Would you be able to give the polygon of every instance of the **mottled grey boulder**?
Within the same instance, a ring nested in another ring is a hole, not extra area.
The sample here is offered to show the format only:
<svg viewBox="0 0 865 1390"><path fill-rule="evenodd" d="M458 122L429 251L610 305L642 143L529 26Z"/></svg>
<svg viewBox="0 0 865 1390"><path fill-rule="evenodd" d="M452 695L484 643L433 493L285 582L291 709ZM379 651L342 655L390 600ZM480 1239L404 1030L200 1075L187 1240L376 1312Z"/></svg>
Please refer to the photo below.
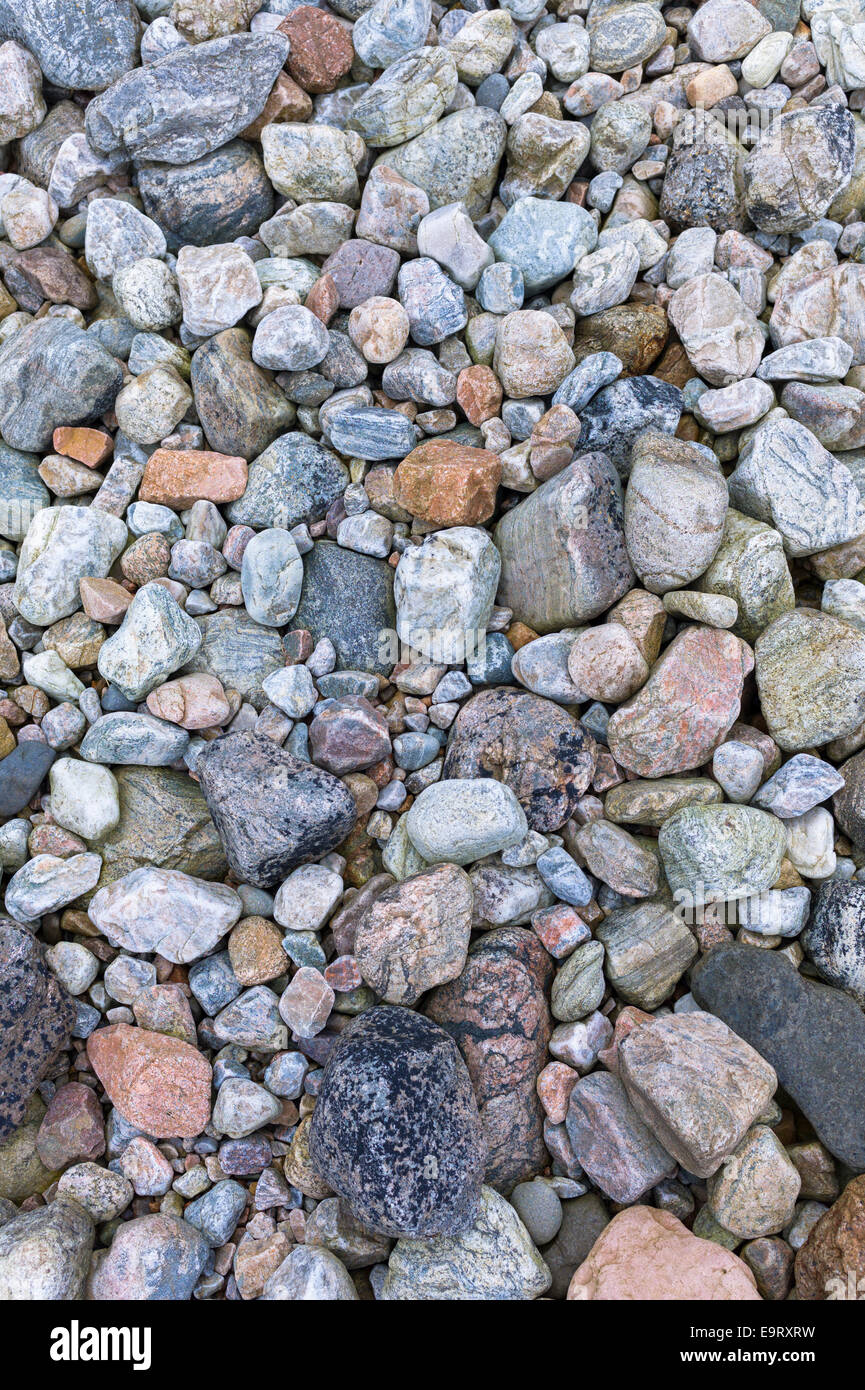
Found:
<svg viewBox="0 0 865 1390"><path fill-rule="evenodd" d="M631 472L625 497L624 512L625 536L631 561L645 588L659 595L693 582L706 570L721 542L728 503L726 480L720 470L693 444L666 436L650 428L635 439Z"/></svg>
<svg viewBox="0 0 865 1390"><path fill-rule="evenodd" d="M38 61L46 80L61 88L102 91L134 67L138 59L140 19L133 0L0 0L0 39L14 39L29 49Z"/></svg>
<svg viewBox="0 0 865 1390"><path fill-rule="evenodd" d="M644 431L650 430L666 435L673 435L679 423L683 408L683 395L677 386L650 375L626 378L616 381L597 392L580 413L581 431L579 442L580 453L602 448L616 466L622 478L626 478L630 470L632 449Z"/></svg>
<svg viewBox="0 0 865 1390"><path fill-rule="evenodd" d="M865 898L865 883L830 882L819 885L808 925L801 938L801 945L826 981L850 994L860 1006L865 1007Z"/></svg>
<svg viewBox="0 0 865 1390"><path fill-rule="evenodd" d="M218 677L226 689L234 688L256 708L262 708L267 702L262 686L265 679L284 665L283 648L277 632L258 623L241 608L228 607L196 619L202 635L201 647L186 667L186 672L205 671Z"/></svg>
<svg viewBox="0 0 865 1390"><path fill-rule="evenodd" d="M335 455L300 431L292 431L277 439L251 463L246 490L242 497L228 506L226 513L232 524L242 523L258 527L280 526L289 530L302 522L308 523L322 519L331 503L341 496L349 481L348 469Z"/></svg>
<svg viewBox="0 0 865 1390"><path fill-rule="evenodd" d="M373 1230L395 1237L454 1235L469 1228L477 1216L485 1157L481 1124L469 1074L454 1042L442 1028L419 1014L398 1006L381 1006L368 1011L343 1031L327 1062L309 1134L309 1154L317 1171L347 1202L355 1218Z"/></svg>
<svg viewBox="0 0 865 1390"><path fill-rule="evenodd" d="M293 620L295 627L308 629L316 642L326 636L334 643L339 668L389 674L398 657L398 643L395 630L396 616L393 592L394 571L385 561L342 548L332 542L321 540L304 557L304 582L299 606Z"/></svg>
<svg viewBox="0 0 865 1390"><path fill-rule="evenodd" d="M44 742L28 740L19 743L0 762L0 817L14 816L26 806L38 789L56 756L55 751Z"/></svg>
<svg viewBox="0 0 865 1390"><path fill-rule="evenodd" d="M294 422L295 412L293 406L273 380L271 374L252 361L250 334L242 328L231 328L209 339L193 354L190 379L198 415L211 448L223 454L251 459L263 453Z"/></svg>
<svg viewBox="0 0 865 1390"><path fill-rule="evenodd" d="M597 243L597 227L587 210L569 202L550 201L542 198L525 197L513 203L487 242L498 260L515 266L522 272L526 291L530 293L546 289L557 283L571 272L578 253L591 252Z"/></svg>
<svg viewBox="0 0 865 1390"><path fill-rule="evenodd" d="M87 107L86 130L92 148L107 153L122 149L129 157L179 164L190 163L231 140L260 114L288 53L288 38L278 33L237 33L177 50L157 64L129 72Z"/></svg>
<svg viewBox="0 0 865 1390"><path fill-rule="evenodd" d="M354 825L357 813L354 799L346 786L332 774L291 756L265 736L251 733L229 734L208 744L196 766L202 790L223 843L231 869L240 881L266 888L282 881L297 864L319 859L343 841Z"/></svg>
<svg viewBox="0 0 865 1390"><path fill-rule="evenodd" d="M865 634L826 613L803 608L781 615L765 629L755 644L755 669L762 710L770 733L785 752L818 747L851 733L865 719Z"/></svg>
<svg viewBox="0 0 865 1390"><path fill-rule="evenodd" d="M94 1227L91 1218L79 1203L60 1196L49 1205L19 1214L0 1229L0 1301L77 1301L83 1299L94 1239Z"/></svg>
<svg viewBox="0 0 865 1390"><path fill-rule="evenodd" d="M13 600L20 614L29 622L45 627L76 612L80 607L79 580L86 576L105 577L126 543L128 533L124 522L107 512L93 507L58 506L37 511L21 548Z"/></svg>
<svg viewBox="0 0 865 1390"><path fill-rule="evenodd" d="M147 714L122 711L107 714L98 719L88 730L80 745L79 751L82 758L90 763L153 766L170 765L183 756L189 744L189 735L185 729Z"/></svg>
<svg viewBox="0 0 865 1390"><path fill-rule="evenodd" d="M0 432L8 445L17 450L45 452L49 449L54 427L78 424L96 419L112 407L122 383L121 366L92 334L87 334L67 319L44 318L26 325L0 347Z"/></svg>
<svg viewBox="0 0 865 1390"><path fill-rule="evenodd" d="M499 114L488 108L473 106L456 111L397 149L379 157L378 165L384 164L427 193L431 208L437 208L455 201L464 201L470 217L477 218L488 210L500 162L505 148L507 128Z"/></svg>
<svg viewBox="0 0 865 1390"><path fill-rule="evenodd" d="M195 621L180 606L165 587L151 582L138 590L118 631L104 643L99 652L98 665L100 673L131 701L141 700L168 676L192 659L203 641Z"/></svg>
<svg viewBox="0 0 865 1390"><path fill-rule="evenodd" d="M673 131L671 152L667 162L659 207L660 215L679 228L708 226L720 232L744 226L743 187L743 167L747 153L730 131L708 111L683 111Z"/></svg>
<svg viewBox="0 0 865 1390"><path fill-rule="evenodd" d="M452 99L457 87L457 71L453 57L442 47L422 47L392 64L353 105L346 127L359 133L368 144L374 147L388 147L403 144L431 126L437 121Z"/></svg>
<svg viewBox="0 0 865 1390"><path fill-rule="evenodd" d="M224 852L200 787L186 773L162 767L118 766L115 771L120 805L120 822L99 845L104 867L97 887L102 888L138 868L149 867L172 869L203 879L222 879L227 869Z"/></svg>
<svg viewBox="0 0 865 1390"><path fill-rule="evenodd" d="M189 244L206 245L231 241L242 235L254 235L263 221L272 216L274 196L259 153L254 146L241 140L234 140L192 162L182 165L143 162L137 166L138 186L146 213L160 225L173 249Z"/></svg>
<svg viewBox="0 0 865 1390"><path fill-rule="evenodd" d="M766 812L744 805L695 805L681 808L666 820L659 831L658 847L672 893L689 894L690 904L706 900L727 900L758 894L770 888L777 878L787 845L787 836L783 822Z"/></svg>
<svg viewBox="0 0 865 1390"><path fill-rule="evenodd" d="M721 945L701 958L691 975L692 992L699 1005L720 1017L732 1030L758 1051L775 1068L779 1083L810 1122L822 1143L841 1161L857 1172L865 1171L865 1021L861 1008L845 992L802 978L788 960L776 952L740 944Z"/></svg>

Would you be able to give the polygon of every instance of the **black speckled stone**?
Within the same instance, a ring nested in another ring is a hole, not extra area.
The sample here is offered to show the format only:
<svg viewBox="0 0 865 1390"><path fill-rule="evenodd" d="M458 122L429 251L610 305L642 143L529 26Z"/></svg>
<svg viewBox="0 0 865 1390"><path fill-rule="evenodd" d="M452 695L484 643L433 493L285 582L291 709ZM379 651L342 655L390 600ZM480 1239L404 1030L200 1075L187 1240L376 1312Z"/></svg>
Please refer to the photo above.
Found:
<svg viewBox="0 0 865 1390"><path fill-rule="evenodd" d="M521 803L531 828L543 833L557 830L574 814L578 800L586 791L594 774L599 749L587 731L560 706L537 695L507 687L481 691L463 706L452 728L443 771L444 779L492 777L509 785Z"/></svg>
<svg viewBox="0 0 865 1390"><path fill-rule="evenodd" d="M336 776L286 753L269 738L250 732L228 734L210 743L195 767L213 820L225 848L229 866L239 881L267 889L280 882L299 864L319 859L340 844L354 827L357 806L347 787Z"/></svg>
<svg viewBox="0 0 865 1390"><path fill-rule="evenodd" d="M273 189L258 153L252 145L240 140L235 140L186 165L177 165L142 162L138 167L138 185L147 215L154 219L166 234L169 247L176 249L187 244L202 246L228 242L244 235L254 235L263 221L272 217L274 200Z"/></svg>
<svg viewBox="0 0 865 1390"><path fill-rule="evenodd" d="M620 379L597 393L580 414L581 430L579 446L580 454L601 448L613 462L623 479L630 473L631 453L635 438L648 428L654 428L665 434L673 435L680 421L684 403L683 394L677 386L650 375Z"/></svg>
<svg viewBox="0 0 865 1390"><path fill-rule="evenodd" d="M55 750L44 743L33 741L26 741L17 745L0 763L0 817L14 816L27 805L39 788L49 769L57 756Z"/></svg>
<svg viewBox="0 0 865 1390"><path fill-rule="evenodd" d="M326 1065L309 1135L309 1152L316 1169L347 1202L356 1218L368 1227L393 1237L427 1237L456 1234L471 1227L477 1215L486 1154L479 1115L468 1072L455 1044L443 1029L415 1012L398 1006L380 1006L363 1013L343 1032Z"/></svg>
<svg viewBox="0 0 865 1390"><path fill-rule="evenodd" d="M315 641L328 636L336 649L339 668L389 674L394 664L394 647L396 643L393 591L393 569L384 561L342 548L330 541L318 541L304 559L304 579L300 604L292 623L294 627L309 629Z"/></svg>
<svg viewBox="0 0 865 1390"><path fill-rule="evenodd" d="M6 918L0 918L0 1142L4 1141L22 1120L30 1097L61 1049L66 1045L75 1017L75 1009L66 992L45 965L40 947L30 932Z"/></svg>
<svg viewBox="0 0 865 1390"><path fill-rule="evenodd" d="M198 415L210 446L215 451L249 460L263 452L277 437L290 428L295 418L294 408L268 373L251 360L251 335L241 328L231 328L209 339L193 355L191 367L191 383Z"/></svg>
<svg viewBox="0 0 865 1390"><path fill-rule="evenodd" d="M776 1069L779 1083L810 1122L822 1143L840 1160L855 1171L865 1171L865 1016L851 997L836 988L803 979L787 959L777 953L740 944L722 945L703 957L692 972L692 992L699 1006L717 1015Z"/></svg>

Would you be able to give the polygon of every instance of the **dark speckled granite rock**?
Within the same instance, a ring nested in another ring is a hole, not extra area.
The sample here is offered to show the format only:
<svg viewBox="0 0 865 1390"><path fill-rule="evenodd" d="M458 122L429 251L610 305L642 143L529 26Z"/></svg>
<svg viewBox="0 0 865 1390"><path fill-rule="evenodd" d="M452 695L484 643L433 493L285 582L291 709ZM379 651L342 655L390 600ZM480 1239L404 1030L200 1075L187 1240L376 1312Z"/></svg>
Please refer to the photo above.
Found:
<svg viewBox="0 0 865 1390"><path fill-rule="evenodd" d="M861 1007L865 1007L865 883L831 882L820 884L814 899L809 923L800 943L825 980L850 994Z"/></svg>
<svg viewBox="0 0 865 1390"><path fill-rule="evenodd" d="M75 1015L74 1007L65 991L44 963L41 948L30 932L6 918L0 918L0 1143L8 1137L24 1116L30 1096L59 1052L67 1043Z"/></svg>
<svg viewBox="0 0 865 1390"><path fill-rule="evenodd" d="M413 1011L395 1006L379 1006L362 1014L342 1034L327 1063L310 1130L309 1149L314 1167L347 1202L356 1218L369 1228L394 1237L427 1237L456 1234L472 1226L478 1211L485 1156L482 1128L468 1072L455 1044L443 1029Z"/></svg>
<svg viewBox="0 0 865 1390"><path fill-rule="evenodd" d="M173 250L189 243L202 246L228 242L242 235L254 235L263 221L272 216L274 199L273 190L259 154L253 146L241 140L235 140L184 166L143 162L137 168L138 184L146 213L161 226Z"/></svg>
<svg viewBox="0 0 865 1390"><path fill-rule="evenodd" d="M349 481L348 470L333 453L299 431L292 431L279 438L254 460L250 467L247 487L242 497L228 506L226 513L232 524L246 524L260 528L279 527L290 529L303 522L309 523L323 518L332 502L341 496Z"/></svg>
<svg viewBox="0 0 865 1390"><path fill-rule="evenodd" d="M138 62L140 22L133 0L0 0L0 39L13 39L26 46L37 59L46 80L60 87L101 92Z"/></svg>
<svg viewBox="0 0 865 1390"><path fill-rule="evenodd" d="M575 812L577 802L587 789L595 772L598 748L591 736L560 706L544 698L508 687L482 691L462 707L452 729L442 776L449 779L492 777L507 784L519 799L531 828L543 833L558 830Z"/></svg>
<svg viewBox="0 0 865 1390"><path fill-rule="evenodd" d="M267 372L251 360L251 335L241 328L231 328L209 339L194 354L191 367L191 383L197 412L211 448L219 453L251 459L260 454L293 423L295 413L292 405Z"/></svg>
<svg viewBox="0 0 865 1390"><path fill-rule="evenodd" d="M389 674L394 664L395 614L393 595L393 569L384 561L342 548L330 541L318 541L304 559L304 581L300 604L293 620L294 627L309 629L316 641L326 636L335 644L339 668Z"/></svg>
<svg viewBox="0 0 865 1390"><path fill-rule="evenodd" d="M718 947L702 958L692 973L692 992L700 1007L714 1013L773 1065L780 1084L807 1117L822 1143L841 1161L856 1171L865 1171L865 1016L853 999L838 989L804 979L785 958L774 952L737 943Z"/></svg>
<svg viewBox="0 0 865 1390"><path fill-rule="evenodd" d="M321 858L344 840L354 826L357 806L348 788L334 775L291 756L267 737L249 732L229 734L210 743L196 765L199 781L226 852L229 866L240 881L265 888L279 884L296 865Z"/></svg>
<svg viewBox="0 0 865 1390"><path fill-rule="evenodd" d="M552 1024L546 995L552 973L552 962L533 932L515 926L489 932L474 943L461 976L431 992L425 1012L452 1035L465 1059L477 1097L489 1152L485 1182L508 1193L517 1182L541 1172L549 1160L543 1140L543 1112L536 1091L537 1076L546 1063Z"/></svg>

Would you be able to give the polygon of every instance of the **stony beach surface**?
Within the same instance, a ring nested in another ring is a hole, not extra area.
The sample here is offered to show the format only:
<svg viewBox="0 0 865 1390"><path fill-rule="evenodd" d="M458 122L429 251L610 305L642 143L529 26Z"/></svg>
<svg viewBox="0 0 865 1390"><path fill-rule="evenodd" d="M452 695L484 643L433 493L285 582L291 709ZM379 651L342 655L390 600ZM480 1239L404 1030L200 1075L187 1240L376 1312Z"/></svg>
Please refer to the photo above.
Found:
<svg viewBox="0 0 865 1390"><path fill-rule="evenodd" d="M462 0L0 0L0 1301L822 1301L865 1294L865 0Z"/></svg>

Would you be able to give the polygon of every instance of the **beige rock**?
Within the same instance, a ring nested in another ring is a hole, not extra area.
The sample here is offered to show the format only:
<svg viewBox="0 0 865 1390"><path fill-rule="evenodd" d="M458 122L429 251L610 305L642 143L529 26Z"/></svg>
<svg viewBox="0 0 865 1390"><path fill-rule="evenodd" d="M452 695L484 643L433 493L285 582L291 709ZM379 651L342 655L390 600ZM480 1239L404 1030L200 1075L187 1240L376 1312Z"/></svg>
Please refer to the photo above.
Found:
<svg viewBox="0 0 865 1390"><path fill-rule="evenodd" d="M715 273L695 277L675 292L667 308L668 317L678 333L690 361L699 374L712 386L722 387L753 375L760 361L764 346L764 338L753 310L746 305L732 284Z"/></svg>
<svg viewBox="0 0 865 1390"><path fill-rule="evenodd" d="M542 311L524 310L506 315L499 324L495 343L493 367L507 396L517 399L538 395L548 395L554 392L574 366L575 359L562 330L551 315Z"/></svg>
<svg viewBox="0 0 865 1390"><path fill-rule="evenodd" d="M229 719L232 710L222 685L218 678L208 673L198 672L171 680L150 693L146 701L148 710L155 716L176 724L187 730L194 730L222 725Z"/></svg>
<svg viewBox="0 0 865 1390"><path fill-rule="evenodd" d="M735 1235L748 1239L775 1234L791 1222L801 1185L801 1177L786 1151L772 1130L763 1125L756 1125L710 1179L708 1186L708 1204L717 1221Z"/></svg>

